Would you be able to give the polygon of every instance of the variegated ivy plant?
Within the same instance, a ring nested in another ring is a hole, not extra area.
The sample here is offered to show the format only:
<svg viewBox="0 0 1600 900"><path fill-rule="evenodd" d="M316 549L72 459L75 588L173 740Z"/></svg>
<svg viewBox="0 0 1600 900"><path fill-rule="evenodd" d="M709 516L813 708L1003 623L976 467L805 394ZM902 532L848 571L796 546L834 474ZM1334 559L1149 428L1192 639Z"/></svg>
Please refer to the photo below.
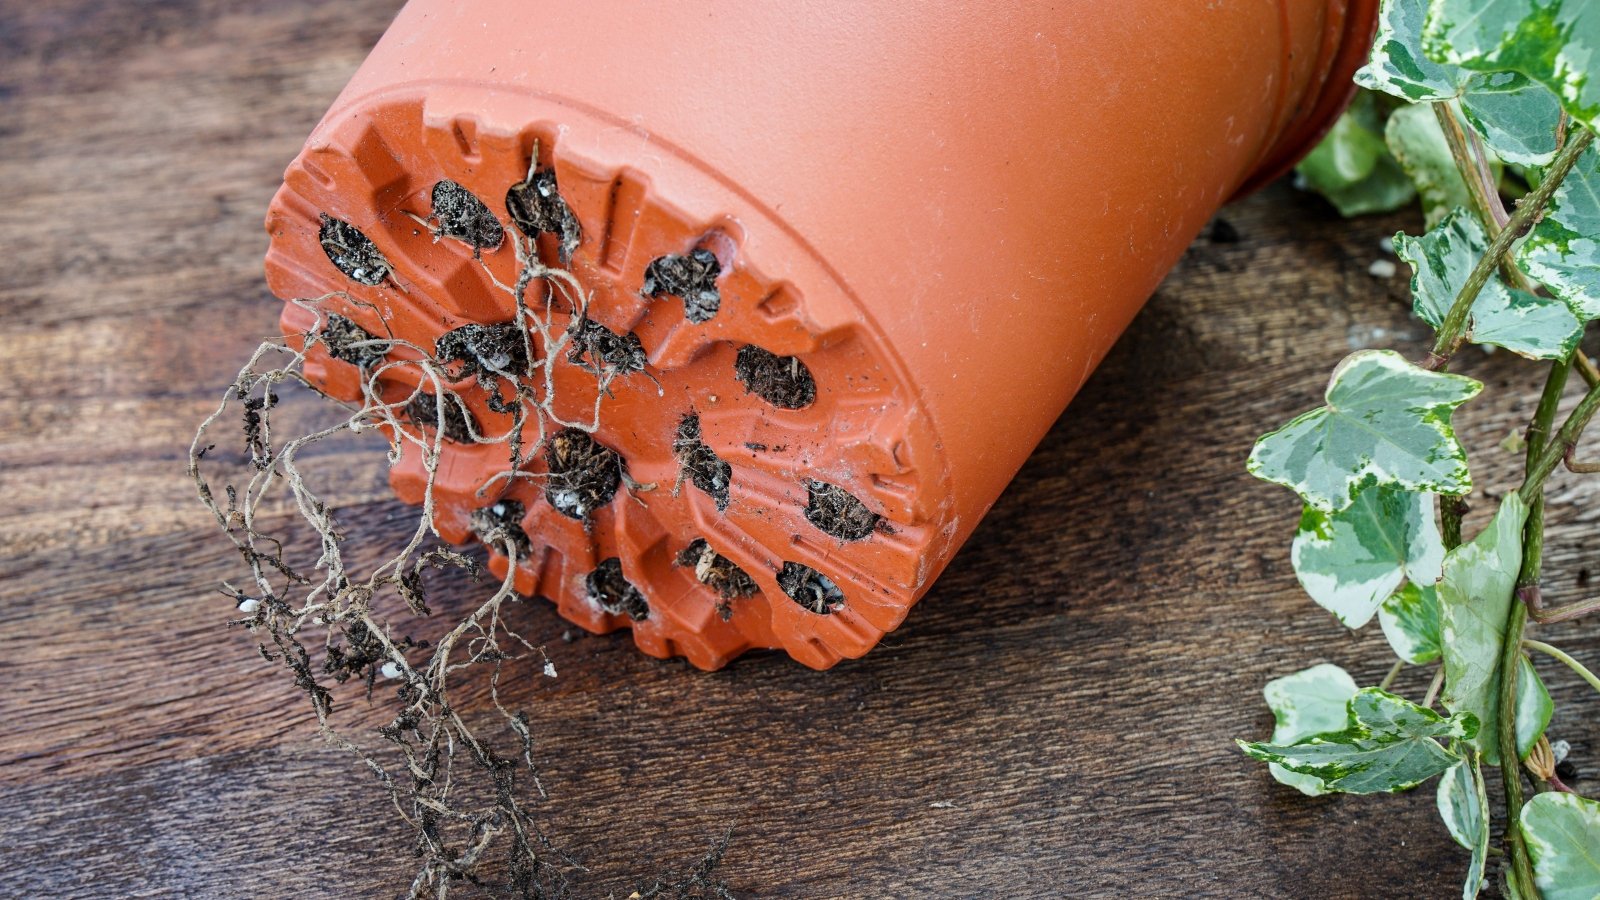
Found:
<svg viewBox="0 0 1600 900"><path fill-rule="evenodd" d="M1352 629L1377 620L1399 660L1380 686L1360 688L1344 670L1326 663L1277 679L1264 690L1277 724L1269 742L1239 742L1246 755L1267 762L1275 778L1308 794L1395 792L1436 779L1438 810L1450 834L1469 852L1462 895L1475 898L1490 877L1512 898L1600 898L1600 802L1579 796L1559 779L1546 730L1554 708L1529 651L1550 656L1600 691L1600 679L1562 650L1531 637L1531 627L1600 611L1600 599L1552 607L1540 595L1545 481L1559 465L1593 474L1600 466L1574 461L1579 439L1600 406L1600 373L1578 346L1590 321L1600 317L1600 150L1593 146L1600 102L1600 20L1600 0L1385 0L1371 60L1355 77L1366 91L1301 169L1302 182L1323 192L1349 215L1422 199L1428 230L1420 236L1397 235L1395 252L1411 266L1414 310L1437 334L1428 357L1414 362L1385 349L1356 351L1334 370L1322 405L1259 439L1247 463L1253 475L1292 489L1305 503L1290 558L1310 598ZM1447 370L1463 343L1491 345L1531 358L1547 370L1542 396L1527 428L1525 478L1506 495L1483 532L1463 542L1460 500L1474 488L1467 457L1452 428L1452 413L1480 393L1482 384ZM1415 703L1387 690L1407 664L1437 667L1425 696ZM1504 813L1491 808L1485 779L1498 769ZM1564 417L1557 414L1570 381L1584 392ZM1496 833L1501 864L1490 871Z"/></svg>

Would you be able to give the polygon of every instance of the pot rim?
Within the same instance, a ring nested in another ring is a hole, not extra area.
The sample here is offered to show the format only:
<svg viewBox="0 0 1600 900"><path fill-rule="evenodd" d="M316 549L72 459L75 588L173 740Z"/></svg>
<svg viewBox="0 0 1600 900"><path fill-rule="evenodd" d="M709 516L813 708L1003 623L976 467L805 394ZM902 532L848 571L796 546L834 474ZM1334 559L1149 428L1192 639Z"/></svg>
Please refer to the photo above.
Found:
<svg viewBox="0 0 1600 900"><path fill-rule="evenodd" d="M1355 73L1366 61L1376 32L1379 0L1351 0L1343 18L1343 30L1332 62L1309 114L1279 137L1265 158L1228 199L1229 204L1243 199L1288 173L1318 145L1353 99L1357 86L1353 79Z"/></svg>

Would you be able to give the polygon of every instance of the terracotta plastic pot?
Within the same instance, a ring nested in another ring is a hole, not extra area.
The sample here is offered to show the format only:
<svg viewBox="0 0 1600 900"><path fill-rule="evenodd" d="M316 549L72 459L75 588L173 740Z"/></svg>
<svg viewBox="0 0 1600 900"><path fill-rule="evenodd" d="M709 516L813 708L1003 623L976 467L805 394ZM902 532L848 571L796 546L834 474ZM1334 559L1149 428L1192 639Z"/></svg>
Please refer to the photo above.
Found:
<svg viewBox="0 0 1600 900"><path fill-rule="evenodd" d="M514 302L491 282L517 277L512 241L424 228L442 181L478 197L508 235L531 230L547 264L563 258L594 299L588 316L617 338L635 334L648 367L612 381L593 440L618 454L629 481L584 500L536 478L486 483L505 466L506 447L448 442L437 484L440 534L463 543L490 517L513 520L531 540L514 578L519 591L551 597L565 617L595 632L629 626L643 651L713 669L748 648L775 647L818 669L867 652L924 594L1206 219L1226 200L1287 170L1339 113L1372 33L1376 0L1261 0L1233 3L1100 0L1053 4L664 4L414 0L404 9L291 165L269 214L268 283L284 299L346 292L323 306L368 331L427 346L464 325L510 322ZM358 399L362 359L317 347L307 372L329 395ZM554 361L560 415L585 420L596 402L596 377L563 356ZM421 454L407 453L391 479L403 499L421 501ZM469 378L462 390L483 430L510 427ZM593 447L565 433L530 468ZM294 340L317 320L289 304L282 325ZM364 237L383 259L347 252Z"/></svg>

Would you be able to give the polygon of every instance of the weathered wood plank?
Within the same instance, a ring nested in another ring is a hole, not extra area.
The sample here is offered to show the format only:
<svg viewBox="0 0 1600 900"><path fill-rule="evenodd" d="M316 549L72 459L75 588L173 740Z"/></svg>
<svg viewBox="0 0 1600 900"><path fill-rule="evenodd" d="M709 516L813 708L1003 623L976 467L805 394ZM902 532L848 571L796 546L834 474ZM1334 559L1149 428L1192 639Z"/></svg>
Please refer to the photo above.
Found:
<svg viewBox="0 0 1600 900"><path fill-rule="evenodd" d="M908 624L866 658L817 674L769 653L709 675L639 656L625 636L577 637L542 603L518 605L516 624L548 647L560 677L526 676L509 693L534 715L549 834L594 869L581 895L625 894L634 877L688 861L733 827L725 873L738 894L753 896L1412 896L1451 893L1465 864L1435 820L1430 796L1310 801L1276 785L1229 742L1271 728L1258 691L1267 679L1324 658L1376 680L1388 663L1379 634L1348 635L1301 596L1286 561L1296 510L1289 494L1246 477L1241 463L1254 435L1315 403L1329 367L1357 341L1421 353L1423 329L1406 315L1403 284L1366 275L1380 236L1416 222L1408 215L1348 224L1282 184L1225 212L1244 236L1240 244L1197 243ZM286 161L392 14L394 3L165 3L132 9L88 0L73 4L0 3L0 248L0 678L0 850L9 890L27 896L386 896L403 889L410 864L391 810L350 760L320 745L290 685L256 654L214 585L237 571L181 473L189 434L278 312L260 285L261 215ZM1538 373L1515 359L1470 353L1463 368L1493 388L1459 419L1487 491L1513 483L1520 460L1496 446L1532 407ZM1600 571L1594 483L1558 474L1551 590L1576 595L1579 570ZM351 445L326 460L348 474L344 515L375 525L369 550L402 534L376 454ZM1575 714L1581 685L1551 668L1559 734L1573 742L1582 788L1596 791L1598 725ZM436 597L442 612L467 608L487 588L455 581ZM1583 659L1600 656L1592 625L1563 629ZM340 706L351 717L379 717L351 692Z"/></svg>

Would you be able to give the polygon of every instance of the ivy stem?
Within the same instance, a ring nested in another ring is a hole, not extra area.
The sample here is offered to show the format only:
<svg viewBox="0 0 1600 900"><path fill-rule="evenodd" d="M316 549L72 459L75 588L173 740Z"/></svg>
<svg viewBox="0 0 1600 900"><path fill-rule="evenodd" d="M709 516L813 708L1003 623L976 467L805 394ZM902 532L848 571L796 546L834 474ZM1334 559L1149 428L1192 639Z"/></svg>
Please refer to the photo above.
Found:
<svg viewBox="0 0 1600 900"><path fill-rule="evenodd" d="M1547 446L1557 409L1571 370L1571 357L1552 362L1533 417L1525 434L1525 477L1530 475ZM1544 495L1541 488L1528 502L1529 512L1524 529L1523 554L1517 585L1518 594L1530 606L1537 608L1537 601L1530 601L1530 588L1537 591L1542 567L1542 549L1544 530Z"/></svg>
<svg viewBox="0 0 1600 900"><path fill-rule="evenodd" d="M1440 502L1443 545L1446 551L1453 550L1462 544L1462 522L1466 508L1466 503L1463 497L1448 495L1440 495Z"/></svg>
<svg viewBox="0 0 1600 900"><path fill-rule="evenodd" d="M1542 624L1549 624L1576 619L1600 609L1600 597L1549 608L1529 606L1530 617L1536 622ZM1543 601L1536 592L1534 596Z"/></svg>
<svg viewBox="0 0 1600 900"><path fill-rule="evenodd" d="M1508 848L1511 864L1509 875L1522 897L1539 897L1534 885L1531 862L1520 831L1517 827L1523 803L1523 788L1517 750L1515 729L1516 689L1522 654L1522 636L1526 620L1525 604L1513 597L1500 657L1499 709L1497 735L1507 816L1504 840Z"/></svg>
<svg viewBox="0 0 1600 900"><path fill-rule="evenodd" d="M1596 691L1600 691L1600 678L1567 653L1552 645L1532 639L1523 639L1522 645L1530 649L1537 650L1550 656L1566 665L1581 677Z"/></svg>
<svg viewBox="0 0 1600 900"><path fill-rule="evenodd" d="M1580 462L1575 459L1575 447L1570 447L1563 456L1563 464L1568 470L1576 474L1595 474L1600 473L1600 462Z"/></svg>
<svg viewBox="0 0 1600 900"><path fill-rule="evenodd" d="M1600 386L1600 369L1580 350L1574 353L1573 360L1575 365L1586 384L1590 387Z"/></svg>
<svg viewBox="0 0 1600 900"><path fill-rule="evenodd" d="M1531 497L1523 495L1530 508L1524 527L1522 558L1507 624L1500 662L1498 739L1508 825L1505 836L1512 865L1509 876L1523 895L1536 896L1527 890L1532 887L1531 864L1519 830L1514 826L1519 820L1523 801L1521 775L1517 754L1515 728L1516 691L1521 661L1521 638L1526 625L1528 606L1538 604L1544 530L1544 493L1541 485ZM1552 362L1533 417L1526 432L1525 481L1531 479L1550 442L1550 434L1560 400L1571 370L1570 359Z"/></svg>
<svg viewBox="0 0 1600 900"><path fill-rule="evenodd" d="M1406 663L1404 660L1397 660L1389 670L1378 686L1378 690L1387 691Z"/></svg>
<svg viewBox="0 0 1600 900"><path fill-rule="evenodd" d="M1542 493L1544 481L1562 462L1569 448L1575 447L1586 426L1600 409L1600 385L1589 389L1582 398L1552 439L1541 450L1536 460L1529 466L1523 483L1519 490L1524 502L1531 505Z"/></svg>
<svg viewBox="0 0 1600 900"><path fill-rule="evenodd" d="M1538 185L1519 202L1503 230L1494 237L1487 251L1479 260L1450 307L1437 332L1436 342L1425 363L1426 367L1433 370L1443 369L1463 339L1473 303L1515 240L1524 235L1544 210L1549 200L1583 152L1593 142L1594 134L1584 128L1568 139Z"/></svg>
<svg viewBox="0 0 1600 900"><path fill-rule="evenodd" d="M1425 695L1422 705L1426 708L1432 707L1442 687L1444 679L1444 672L1442 664L1435 673Z"/></svg>
<svg viewBox="0 0 1600 900"><path fill-rule="evenodd" d="M1454 101L1442 101L1430 104L1448 144L1457 169L1466 185L1474 210L1483 222L1491 239L1496 236L1507 224L1509 217L1499 198L1483 149L1475 134L1469 135L1462 127L1456 112Z"/></svg>

